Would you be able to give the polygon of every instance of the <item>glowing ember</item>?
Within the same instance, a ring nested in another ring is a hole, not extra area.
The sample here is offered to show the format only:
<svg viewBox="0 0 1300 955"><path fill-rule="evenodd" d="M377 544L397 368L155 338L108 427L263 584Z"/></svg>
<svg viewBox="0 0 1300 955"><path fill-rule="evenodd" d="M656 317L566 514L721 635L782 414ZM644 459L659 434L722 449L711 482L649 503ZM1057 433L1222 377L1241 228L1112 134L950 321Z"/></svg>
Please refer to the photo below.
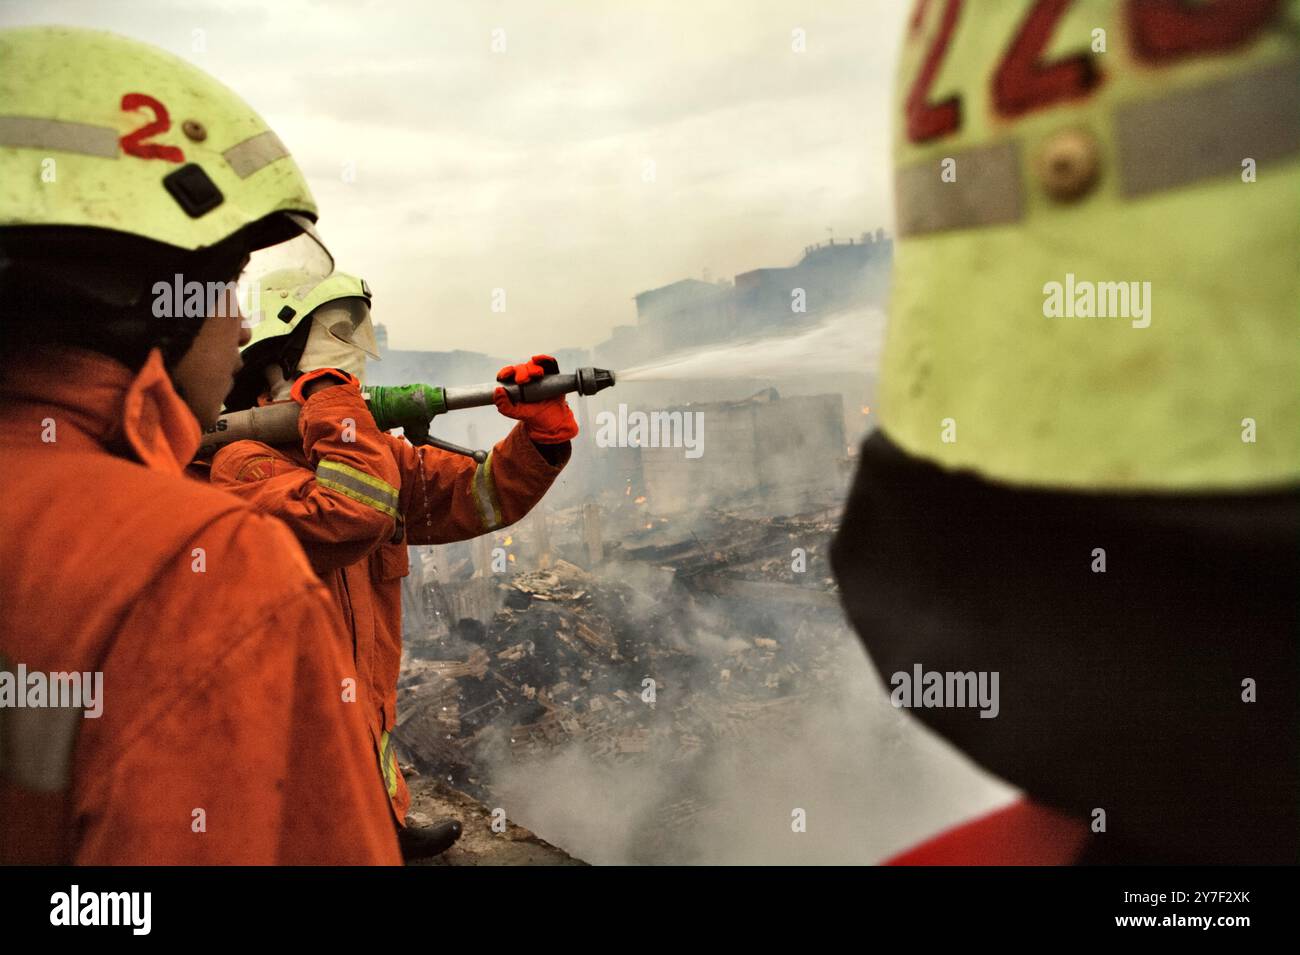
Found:
<svg viewBox="0 0 1300 955"><path fill-rule="evenodd" d="M644 495L634 498L634 503L639 505L645 503L647 499Z"/></svg>
<svg viewBox="0 0 1300 955"><path fill-rule="evenodd" d="M864 416L870 414L870 407L865 405L861 407L861 412Z"/></svg>

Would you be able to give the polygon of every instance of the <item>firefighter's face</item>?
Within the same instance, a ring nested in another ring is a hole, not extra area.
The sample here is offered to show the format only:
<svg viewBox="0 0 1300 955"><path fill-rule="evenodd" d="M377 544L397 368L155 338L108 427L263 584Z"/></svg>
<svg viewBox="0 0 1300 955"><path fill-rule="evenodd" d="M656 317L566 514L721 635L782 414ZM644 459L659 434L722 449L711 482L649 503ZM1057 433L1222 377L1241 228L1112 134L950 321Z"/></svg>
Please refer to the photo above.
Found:
<svg viewBox="0 0 1300 955"><path fill-rule="evenodd" d="M216 423L225 399L233 384L235 374L241 369L240 349L251 337L250 329L245 327L236 295L232 288L204 322L189 349L175 366L172 377L179 393L205 430Z"/></svg>

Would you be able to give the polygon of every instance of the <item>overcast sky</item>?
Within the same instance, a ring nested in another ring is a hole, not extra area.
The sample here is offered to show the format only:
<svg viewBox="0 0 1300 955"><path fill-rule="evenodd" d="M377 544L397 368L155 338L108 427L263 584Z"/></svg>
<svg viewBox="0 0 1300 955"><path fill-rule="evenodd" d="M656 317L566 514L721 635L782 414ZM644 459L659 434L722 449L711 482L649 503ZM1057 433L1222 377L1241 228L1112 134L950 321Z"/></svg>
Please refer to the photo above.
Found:
<svg viewBox="0 0 1300 955"><path fill-rule="evenodd" d="M154 43L204 67L251 102L283 139L305 172L321 207L321 230L341 269L365 275L375 290L375 318L388 326L392 347L519 353L595 344L635 317L633 294L686 277L728 277L751 268L794 264L806 244L892 224L889 188L890 86L904 18L910 4L900 0L658 0L654 2L503 0L113 0L0 0L0 24L49 23L102 27ZM506 289L506 312L492 313L492 289ZM806 31L806 52L792 51L794 29ZM505 52L493 52L493 30L504 30Z"/></svg>

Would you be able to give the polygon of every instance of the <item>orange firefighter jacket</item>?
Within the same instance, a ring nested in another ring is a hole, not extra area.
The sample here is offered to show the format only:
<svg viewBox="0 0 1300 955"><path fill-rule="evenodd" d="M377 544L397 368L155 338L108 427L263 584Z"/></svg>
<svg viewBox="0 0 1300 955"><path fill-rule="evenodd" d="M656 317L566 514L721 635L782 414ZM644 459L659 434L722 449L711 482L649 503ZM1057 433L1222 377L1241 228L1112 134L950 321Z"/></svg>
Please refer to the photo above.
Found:
<svg viewBox="0 0 1300 955"><path fill-rule="evenodd" d="M347 641L322 587L288 530L235 497L185 477L182 470L200 443L200 427L173 387L156 350L137 375L112 359L82 349L31 349L7 363L0 380L0 452L7 487L0 499L0 652L10 694L0 709L0 862L104 864L399 864L400 859L361 704L344 702L342 688L355 675ZM77 695L65 681L56 710L50 683L41 692L39 674L86 674ZM13 694L17 674L28 673L22 706Z"/></svg>
<svg viewBox="0 0 1300 955"><path fill-rule="evenodd" d="M351 636L357 673L371 698L370 717L382 774L397 822L404 825L410 798L389 741L396 722L396 693L401 661L401 580L409 571L407 544L439 544L471 538L514 523L527 514L552 484L564 466L549 464L519 425L495 446L484 463L430 446L413 446L404 439L379 431L355 381L317 391L304 402L298 422L303 448L275 447L251 440L237 441L219 450L212 462L211 481L288 524L332 595Z"/></svg>

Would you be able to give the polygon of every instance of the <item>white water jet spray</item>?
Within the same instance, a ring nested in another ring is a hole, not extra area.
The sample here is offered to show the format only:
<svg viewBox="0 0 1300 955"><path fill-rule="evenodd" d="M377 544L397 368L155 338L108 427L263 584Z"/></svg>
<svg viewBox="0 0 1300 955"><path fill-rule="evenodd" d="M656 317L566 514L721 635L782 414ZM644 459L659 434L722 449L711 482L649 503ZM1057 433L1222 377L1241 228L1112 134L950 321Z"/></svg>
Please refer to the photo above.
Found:
<svg viewBox="0 0 1300 955"><path fill-rule="evenodd" d="M803 328L792 334L711 345L705 348L616 372L618 382L695 379L734 379L850 373L873 373L878 369L885 321L884 311L875 306L855 308L833 314L814 326Z"/></svg>

